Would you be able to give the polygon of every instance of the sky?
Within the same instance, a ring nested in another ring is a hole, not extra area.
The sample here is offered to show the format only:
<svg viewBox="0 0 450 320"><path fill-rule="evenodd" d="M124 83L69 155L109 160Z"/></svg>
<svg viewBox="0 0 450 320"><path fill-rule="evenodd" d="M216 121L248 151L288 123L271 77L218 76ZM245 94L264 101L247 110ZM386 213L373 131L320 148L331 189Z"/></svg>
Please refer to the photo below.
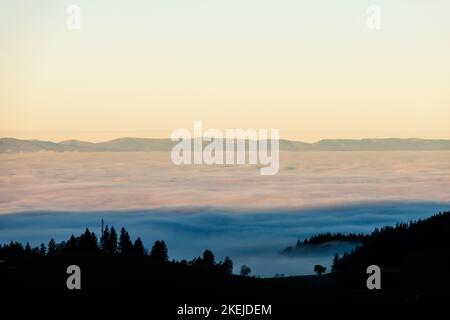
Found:
<svg viewBox="0 0 450 320"><path fill-rule="evenodd" d="M201 120L206 128L278 128L282 138L312 142L326 138L372 138L395 137L450 138L450 40L450 1L402 0L322 0L310 1L288 0L273 1L263 0L131 0L127 1L49 0L32 1L18 0L0 0L0 137L34 138L57 141L72 138L93 141L102 141L125 136L148 137L167 137L177 128L192 128L193 120ZM66 8L70 3L81 7L81 30L68 30ZM377 4L381 10L381 29L376 31L366 28L367 6Z"/></svg>

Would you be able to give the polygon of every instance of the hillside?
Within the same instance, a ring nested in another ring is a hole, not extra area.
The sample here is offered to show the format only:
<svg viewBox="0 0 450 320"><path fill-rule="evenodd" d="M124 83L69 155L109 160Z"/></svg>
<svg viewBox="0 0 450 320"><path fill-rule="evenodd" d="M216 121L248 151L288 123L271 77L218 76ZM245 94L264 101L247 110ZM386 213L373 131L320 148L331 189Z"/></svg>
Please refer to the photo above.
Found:
<svg viewBox="0 0 450 320"><path fill-rule="evenodd" d="M363 269L366 265L377 264L382 268L403 271L411 271L419 269L433 269L437 267L445 267L450 268L450 212L435 215L427 219L408 223L404 223L398 224L394 227L386 226L381 229L377 229L361 243L363 244L357 248L350 254L344 256L334 263L334 271L355 271L359 269Z"/></svg>
<svg viewBox="0 0 450 320"><path fill-rule="evenodd" d="M334 248L338 248L343 247L352 248L363 243L368 237L367 235L350 233L349 234L335 233L324 233L315 235L302 241L298 240L295 246L290 246L282 250L282 254L287 256L294 255L300 255L304 254L308 252L312 252L325 249L331 250Z"/></svg>
<svg viewBox="0 0 450 320"><path fill-rule="evenodd" d="M133 245L126 230L121 230L118 246L116 237L111 237L112 232L107 227L99 239L87 229L79 238L72 236L69 240L33 248L12 242L0 247L0 282L3 290L0 297L32 297L38 295L50 298L124 298L172 301L190 298L199 301L221 302L236 299L243 301L301 301L344 300L393 300L449 299L448 287L450 283L450 211L427 219L375 230L370 236L364 237L362 244L352 252L334 260L334 272L320 276L282 277L261 279L231 274L232 261L215 262L212 252L206 250L202 256L189 261L169 261L164 242L157 241L149 254L145 252L138 238ZM65 270L69 264L80 265L83 271L83 291L69 291L65 286L67 275ZM368 290L366 286L366 267L373 264L380 266L382 270L382 290ZM311 237L316 246L328 239L329 235ZM336 239L342 236L330 235Z"/></svg>
<svg viewBox="0 0 450 320"><path fill-rule="evenodd" d="M419 296L438 296L443 294L450 284L450 211L432 216L428 219L407 223L398 224L394 227L385 227L375 230L362 244L350 253L334 259L333 264L333 270L336 274L344 276L351 283L355 284L358 279L366 277L366 268L370 265L378 265L389 278L384 287L394 290L400 290L412 292ZM357 286L361 286L364 282L360 281Z"/></svg>

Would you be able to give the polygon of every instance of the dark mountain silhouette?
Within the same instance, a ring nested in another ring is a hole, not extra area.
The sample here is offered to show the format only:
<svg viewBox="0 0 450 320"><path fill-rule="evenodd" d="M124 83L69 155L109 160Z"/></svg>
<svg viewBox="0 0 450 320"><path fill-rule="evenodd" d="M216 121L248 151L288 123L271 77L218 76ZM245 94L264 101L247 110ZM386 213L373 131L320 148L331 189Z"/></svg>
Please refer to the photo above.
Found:
<svg viewBox="0 0 450 320"><path fill-rule="evenodd" d="M368 266L375 265L380 267L383 275L382 280L384 290L388 292L401 292L410 299L427 298L450 298L448 291L450 284L450 212L445 212L433 216L427 219L406 223L400 223L393 227L389 226L374 230L363 242L349 253L341 256L335 255L332 267L334 274L346 285L356 290L365 289L364 280L367 276L366 271Z"/></svg>
<svg viewBox="0 0 450 320"><path fill-rule="evenodd" d="M344 255L335 259L333 265L333 270L337 272L358 272L365 269L368 265L375 264L387 270L394 270L400 272L414 272L419 270L437 273L444 270L450 271L450 212L436 214L428 219L405 223L399 223L395 227L387 226L380 229L376 229L368 236L363 238L362 245L358 247L349 254Z"/></svg>
<svg viewBox="0 0 450 320"><path fill-rule="evenodd" d="M24 140L12 138L0 138L0 153L30 152L43 151L52 151L61 152L68 151L91 152L102 152L109 151L116 152L137 151L154 152L158 151L163 152L170 151L176 143L168 139L134 138L120 138L105 142L94 143L76 140L67 140L56 143L57 142L34 140ZM307 143L298 141L280 140L280 151L391 151L395 150L416 151L450 150L450 140L410 139L393 139L362 139L358 140L342 139L337 139L323 140L313 143Z"/></svg>

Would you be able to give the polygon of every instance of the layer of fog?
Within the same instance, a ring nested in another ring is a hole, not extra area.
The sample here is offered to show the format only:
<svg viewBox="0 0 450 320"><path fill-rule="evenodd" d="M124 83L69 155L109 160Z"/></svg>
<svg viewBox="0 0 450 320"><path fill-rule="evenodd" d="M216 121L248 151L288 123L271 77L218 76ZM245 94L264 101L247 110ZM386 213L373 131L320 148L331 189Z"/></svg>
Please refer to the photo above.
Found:
<svg viewBox="0 0 450 320"><path fill-rule="evenodd" d="M423 151L417 152L394 151L390 152L281 152L280 171L276 176L260 176L258 166L245 165L237 166L175 166L170 159L170 153L122 152L88 153L68 152L62 153L44 152L17 154L0 154L0 214L23 211L44 210L78 211L210 207L220 207L230 209L234 212L241 210L280 209L303 209L331 205L343 205L362 202L387 201L427 201L450 202L450 151L428 152Z"/></svg>
<svg viewBox="0 0 450 320"><path fill-rule="evenodd" d="M53 237L58 240L66 239L71 233L80 234L86 226L99 232L102 216L110 224L127 227L135 237L140 235L148 248L155 239L164 239L168 243L171 257L177 259L191 259L207 248L212 249L220 260L227 254L235 261L236 269L242 264L249 264L255 274L269 276L276 273L293 274L310 274L314 264L321 263L329 268L332 252L319 252L294 258L281 257L277 253L287 246L294 245L296 240L321 232L371 232L373 227L428 216L439 210L447 209L450 202L450 151L392 152L281 152L280 173L274 176L260 176L258 166L176 166L170 162L170 153L122 152L88 153L68 152L62 153L44 152L17 154L0 154L0 242L13 240L30 241L36 245ZM332 248L338 251L349 248Z"/></svg>

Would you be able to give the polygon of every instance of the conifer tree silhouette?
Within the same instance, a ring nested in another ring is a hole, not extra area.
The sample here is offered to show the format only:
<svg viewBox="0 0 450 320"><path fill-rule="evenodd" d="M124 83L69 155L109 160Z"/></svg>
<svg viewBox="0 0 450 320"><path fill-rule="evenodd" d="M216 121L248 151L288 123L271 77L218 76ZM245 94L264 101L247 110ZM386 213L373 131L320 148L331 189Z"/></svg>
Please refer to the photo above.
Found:
<svg viewBox="0 0 450 320"><path fill-rule="evenodd" d="M164 262L168 261L168 250L166 245L164 241L159 241L159 240L154 243L154 244L151 250L150 257L151 260L159 262Z"/></svg>

